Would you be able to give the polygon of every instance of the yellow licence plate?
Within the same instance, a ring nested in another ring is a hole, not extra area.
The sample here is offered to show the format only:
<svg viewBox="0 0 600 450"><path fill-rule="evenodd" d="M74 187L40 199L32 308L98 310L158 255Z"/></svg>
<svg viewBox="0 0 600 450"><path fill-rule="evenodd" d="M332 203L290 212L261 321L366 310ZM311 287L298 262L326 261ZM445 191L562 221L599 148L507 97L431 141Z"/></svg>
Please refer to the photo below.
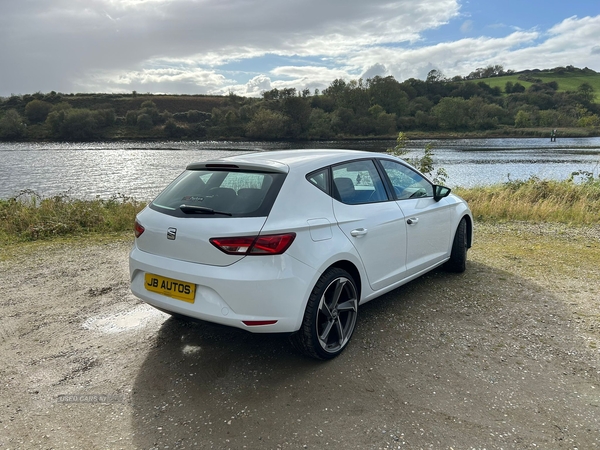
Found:
<svg viewBox="0 0 600 450"><path fill-rule="evenodd" d="M145 276L145 286L146 290L154 292L190 303L194 303L195 293L195 284L188 283L177 280L159 276L154 274L146 273Z"/></svg>

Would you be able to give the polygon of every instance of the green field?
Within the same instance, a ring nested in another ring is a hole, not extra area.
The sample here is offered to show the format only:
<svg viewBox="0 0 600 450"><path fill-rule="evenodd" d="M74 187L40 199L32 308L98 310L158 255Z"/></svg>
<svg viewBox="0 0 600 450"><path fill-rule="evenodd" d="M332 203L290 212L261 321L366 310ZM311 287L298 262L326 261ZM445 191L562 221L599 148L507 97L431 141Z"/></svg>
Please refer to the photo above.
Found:
<svg viewBox="0 0 600 450"><path fill-rule="evenodd" d="M590 84L595 89L595 102L600 104L600 73L585 73L585 69L573 72L558 73L552 70L538 71L527 71L528 75L534 78L540 79L545 83L554 81L558 83L559 88L558 91L576 91L580 85L586 82ZM492 87L499 87L503 92L507 82L519 83L528 89L533 83L519 79L523 72L510 75L482 79L478 81L483 81Z"/></svg>

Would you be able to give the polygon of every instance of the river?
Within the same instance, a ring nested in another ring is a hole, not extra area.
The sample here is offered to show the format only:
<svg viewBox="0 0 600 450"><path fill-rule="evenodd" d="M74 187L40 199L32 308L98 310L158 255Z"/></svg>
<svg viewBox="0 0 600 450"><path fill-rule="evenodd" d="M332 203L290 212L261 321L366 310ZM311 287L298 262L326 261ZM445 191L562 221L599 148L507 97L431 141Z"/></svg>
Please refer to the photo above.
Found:
<svg viewBox="0 0 600 450"><path fill-rule="evenodd" d="M32 190L43 196L51 196L64 193L76 198L107 198L119 194L146 201L154 197L191 162L247 152L295 148L348 148L382 152L395 145L395 141L379 141L365 140L294 143L280 142L171 142L29 143L0 143L0 198L10 198L25 190ZM505 182L509 180L527 179L533 176L545 179L565 180L574 171L586 171L598 176L600 160L600 138L564 138L552 143L549 139L528 138L524 139L472 139L409 141L409 156L419 156L428 142L434 146L434 167L443 167L449 175L446 184L451 187L469 187Z"/></svg>

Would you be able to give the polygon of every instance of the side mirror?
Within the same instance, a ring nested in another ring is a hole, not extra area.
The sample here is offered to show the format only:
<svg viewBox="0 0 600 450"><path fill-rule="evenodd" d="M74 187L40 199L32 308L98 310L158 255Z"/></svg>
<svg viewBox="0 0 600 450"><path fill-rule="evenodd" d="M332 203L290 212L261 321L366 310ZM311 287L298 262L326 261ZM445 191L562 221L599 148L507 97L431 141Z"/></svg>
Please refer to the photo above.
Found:
<svg viewBox="0 0 600 450"><path fill-rule="evenodd" d="M451 190L450 188L443 186L439 185L435 185L434 188L434 200L437 202L446 197L450 194Z"/></svg>

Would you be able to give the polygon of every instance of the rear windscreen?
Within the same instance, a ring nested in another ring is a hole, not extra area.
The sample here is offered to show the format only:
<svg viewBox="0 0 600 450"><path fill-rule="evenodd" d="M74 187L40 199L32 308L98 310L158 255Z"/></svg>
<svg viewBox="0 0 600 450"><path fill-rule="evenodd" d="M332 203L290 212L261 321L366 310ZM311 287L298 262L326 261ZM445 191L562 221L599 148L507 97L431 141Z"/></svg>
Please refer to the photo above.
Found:
<svg viewBox="0 0 600 450"><path fill-rule="evenodd" d="M226 216L239 217L256 217L267 216L285 178L285 174L244 171L214 170L186 170L157 197L149 206L153 209L171 215L179 217L222 217Z"/></svg>

